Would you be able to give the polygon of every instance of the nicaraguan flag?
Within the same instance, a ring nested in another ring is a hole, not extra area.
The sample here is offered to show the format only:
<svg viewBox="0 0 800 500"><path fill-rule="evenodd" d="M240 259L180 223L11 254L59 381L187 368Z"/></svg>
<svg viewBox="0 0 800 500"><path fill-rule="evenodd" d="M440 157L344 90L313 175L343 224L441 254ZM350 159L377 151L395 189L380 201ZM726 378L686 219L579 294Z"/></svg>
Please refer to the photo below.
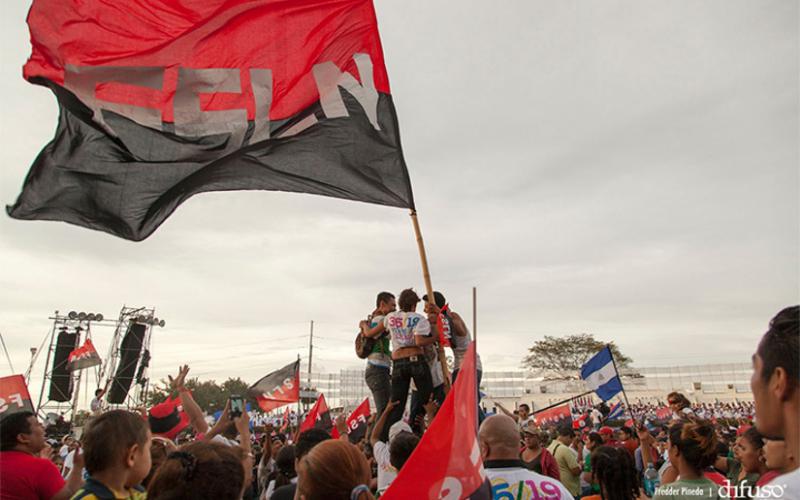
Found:
<svg viewBox="0 0 800 500"><path fill-rule="evenodd" d="M606 418L608 420L614 420L619 418L623 416L624 412L623 406L621 402L618 402L612 406L608 415Z"/></svg>
<svg viewBox="0 0 800 500"><path fill-rule="evenodd" d="M603 401L607 401L622 391L622 385L613 361L611 352L608 346L606 346L581 367L581 378L585 381L588 388L596 393Z"/></svg>

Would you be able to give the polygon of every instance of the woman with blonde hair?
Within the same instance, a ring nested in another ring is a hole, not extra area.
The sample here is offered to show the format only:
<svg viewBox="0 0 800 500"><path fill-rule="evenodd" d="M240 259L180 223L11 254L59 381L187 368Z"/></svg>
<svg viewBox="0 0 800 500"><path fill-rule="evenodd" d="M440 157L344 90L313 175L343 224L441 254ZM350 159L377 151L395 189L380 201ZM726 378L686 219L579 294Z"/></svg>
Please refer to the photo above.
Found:
<svg viewBox="0 0 800 500"><path fill-rule="evenodd" d="M314 447L300 462L297 470L298 474L297 498L304 500L374 500L368 486L372 477L370 467L366 459L356 446L342 440L328 440Z"/></svg>

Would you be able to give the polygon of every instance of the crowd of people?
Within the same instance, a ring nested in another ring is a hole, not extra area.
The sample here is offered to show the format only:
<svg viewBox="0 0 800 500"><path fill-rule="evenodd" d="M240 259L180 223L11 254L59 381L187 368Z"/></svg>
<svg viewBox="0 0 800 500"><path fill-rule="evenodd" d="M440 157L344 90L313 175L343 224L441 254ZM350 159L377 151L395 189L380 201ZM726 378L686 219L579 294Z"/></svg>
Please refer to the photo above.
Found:
<svg viewBox="0 0 800 500"><path fill-rule="evenodd" d="M379 497L391 487L436 418L438 408L433 357L425 354L444 328L452 328L450 338L469 336L462 321L451 311L449 325L442 327L443 296L424 316L413 311L420 300L411 289L399 295L397 312L391 294L379 294L375 313L362 326L362 332L378 341L369 345L367 378L378 408L363 439L352 442L342 416L334 420L339 437L335 439L326 429L316 427L297 433L280 429L268 420L255 425L246 409L238 413L229 404L211 426L184 383L190 368L184 365L170 381L174 397L145 411L99 410L77 434L53 442L33 412L17 412L4 417L0 425L0 500L36 498L113 499L330 499L361 500ZM607 425L613 421L601 418L597 425L537 425L528 405L482 418L477 434L480 456L492 498L584 499L589 500L767 498L800 499L800 389L798 331L800 308L794 306L783 310L771 321L753 356L752 403L693 404L680 392L667 395L670 415L655 415L660 405L640 402L629 407L631 425ZM403 419L412 381L419 408Z"/></svg>

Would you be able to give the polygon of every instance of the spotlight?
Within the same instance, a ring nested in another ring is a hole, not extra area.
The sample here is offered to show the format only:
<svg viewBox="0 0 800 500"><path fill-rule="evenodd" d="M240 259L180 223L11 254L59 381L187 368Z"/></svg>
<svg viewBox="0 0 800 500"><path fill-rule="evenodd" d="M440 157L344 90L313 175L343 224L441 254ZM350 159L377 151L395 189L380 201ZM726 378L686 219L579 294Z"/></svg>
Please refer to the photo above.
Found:
<svg viewBox="0 0 800 500"><path fill-rule="evenodd" d="M87 316L85 312L81 311L77 316L78 320L81 321L85 320Z"/></svg>
<svg viewBox="0 0 800 500"><path fill-rule="evenodd" d="M94 313L88 313L87 317L85 318L89 321L95 321L96 317Z"/></svg>
<svg viewBox="0 0 800 500"><path fill-rule="evenodd" d="M165 324L165 320L161 319L158 324L160 327L164 327L166 323Z"/></svg>
<svg viewBox="0 0 800 500"><path fill-rule="evenodd" d="M95 317L96 321L103 321L104 317L101 313L97 313Z"/></svg>
<svg viewBox="0 0 800 500"><path fill-rule="evenodd" d="M78 315L78 314L75 310L69 312L68 317L69 319L73 320L77 319Z"/></svg>
<svg viewBox="0 0 800 500"><path fill-rule="evenodd" d="M154 317L150 319L150 324L153 325L158 325L159 323L159 319L156 317Z"/></svg>

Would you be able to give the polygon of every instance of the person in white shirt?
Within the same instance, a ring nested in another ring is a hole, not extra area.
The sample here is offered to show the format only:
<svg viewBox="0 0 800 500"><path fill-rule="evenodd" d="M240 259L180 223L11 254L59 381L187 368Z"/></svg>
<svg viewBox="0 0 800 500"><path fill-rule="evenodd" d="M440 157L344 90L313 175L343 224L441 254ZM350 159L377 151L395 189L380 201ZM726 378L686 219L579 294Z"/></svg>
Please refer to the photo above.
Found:
<svg viewBox="0 0 800 500"><path fill-rule="evenodd" d="M762 338L753 357L753 373L751 379L751 388L755 402L756 424L757 431L768 439L784 438L786 450L785 474L778 476L766 485L761 486L754 499L777 498L800 499L800 306L792 306L782 310L770 321L769 328Z"/></svg>
<svg viewBox="0 0 800 500"><path fill-rule="evenodd" d="M436 328L436 314L431 313L427 317L414 311L421 300L414 290L408 289L402 291L397 300L397 304L400 310L387 314L384 319L384 327L390 334L392 345L392 357L393 363L390 401L399 403L393 410L389 417L388 424L390 426L401 419L407 402L410 383L413 378L421 401L428 401L433 388L430 369L424 357L423 347L434 343L438 336ZM386 441L388 437L388 429L384 428L381 441Z"/></svg>
<svg viewBox="0 0 800 500"><path fill-rule="evenodd" d="M411 427L405 422L401 420L393 424L388 431L388 441L381 441L380 436L391 412L399 403L395 401L391 401L377 420L371 434L370 439L375 460L378 467L377 478L377 491L380 495L388 488L397 476L400 470L419 442L419 438L413 433Z"/></svg>
<svg viewBox="0 0 800 500"><path fill-rule="evenodd" d="M560 481L526 469L519 457L519 434L516 423L512 418L505 415L493 415L486 418L480 427L478 436L480 451L487 477L491 484L494 498L559 498L563 500L573 500L573 496Z"/></svg>

